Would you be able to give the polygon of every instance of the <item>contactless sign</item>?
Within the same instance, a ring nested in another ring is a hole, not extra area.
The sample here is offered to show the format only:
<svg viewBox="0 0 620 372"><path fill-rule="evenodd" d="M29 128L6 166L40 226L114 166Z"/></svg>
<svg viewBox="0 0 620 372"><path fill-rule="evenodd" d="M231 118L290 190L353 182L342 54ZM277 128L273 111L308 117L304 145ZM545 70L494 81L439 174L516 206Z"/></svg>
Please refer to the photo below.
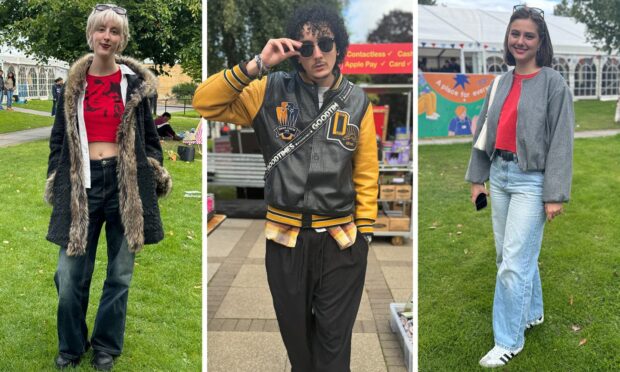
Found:
<svg viewBox="0 0 620 372"><path fill-rule="evenodd" d="M347 74L413 74L413 43L392 43L390 44L351 44L348 48L346 57L341 67L342 73Z"/></svg>

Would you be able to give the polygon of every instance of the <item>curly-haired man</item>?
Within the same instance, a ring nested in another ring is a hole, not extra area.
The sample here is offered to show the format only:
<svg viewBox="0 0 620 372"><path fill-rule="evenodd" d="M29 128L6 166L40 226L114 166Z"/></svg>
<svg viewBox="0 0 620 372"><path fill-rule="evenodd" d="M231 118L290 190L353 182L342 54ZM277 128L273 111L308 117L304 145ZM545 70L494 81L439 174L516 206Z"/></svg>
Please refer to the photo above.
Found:
<svg viewBox="0 0 620 372"><path fill-rule="evenodd" d="M289 21L286 38L270 39L257 57L212 76L199 87L194 98L194 105L204 118L253 127L260 143L267 168L265 183L265 196L268 206L265 231L267 276L280 329L293 371L349 371L352 330L362 296L369 246L377 211L377 191L378 167L376 137L371 105L364 92L352 84L341 74L338 66L344 59L348 45L348 36L342 19L337 12L320 6L300 8ZM289 59L297 71L267 74L270 68Z"/></svg>

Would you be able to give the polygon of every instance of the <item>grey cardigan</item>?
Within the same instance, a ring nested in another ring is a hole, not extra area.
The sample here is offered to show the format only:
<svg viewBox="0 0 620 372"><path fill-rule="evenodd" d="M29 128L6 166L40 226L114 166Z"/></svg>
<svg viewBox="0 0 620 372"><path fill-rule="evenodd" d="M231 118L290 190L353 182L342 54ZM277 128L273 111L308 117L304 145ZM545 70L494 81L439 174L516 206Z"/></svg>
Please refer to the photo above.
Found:
<svg viewBox="0 0 620 372"><path fill-rule="evenodd" d="M522 171L544 171L543 202L565 202L569 201L572 175L572 165L574 126L574 116L572 95L570 89L561 75L550 67L544 67L534 78L523 80L517 111L517 128L516 133L518 165ZM500 78L492 107L488 108L489 90L479 117L479 123L483 123L488 114L486 150L482 151L472 148L468 169L465 178L469 182L482 184L489 179L490 167L495 154L495 144L499 117L505 100L512 86L513 80L513 71L509 71ZM478 125L474 138L474 143L478 138L482 125Z"/></svg>

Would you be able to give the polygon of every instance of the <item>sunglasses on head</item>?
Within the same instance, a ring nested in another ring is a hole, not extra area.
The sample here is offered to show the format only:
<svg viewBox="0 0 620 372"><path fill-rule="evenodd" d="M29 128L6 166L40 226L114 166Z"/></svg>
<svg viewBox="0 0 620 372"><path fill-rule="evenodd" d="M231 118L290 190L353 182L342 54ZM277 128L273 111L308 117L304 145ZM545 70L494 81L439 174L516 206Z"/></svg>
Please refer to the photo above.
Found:
<svg viewBox="0 0 620 372"><path fill-rule="evenodd" d="M317 44L320 50L325 53L332 51L334 45L335 39L328 37L322 37L318 39ZM301 56L305 57L309 57L313 55L315 46L315 43L308 41L304 41L299 49Z"/></svg>
<svg viewBox="0 0 620 372"><path fill-rule="evenodd" d="M116 6L112 6L105 4L98 4L94 7L95 11L104 11L109 9L120 15L122 15L126 16L127 12L128 11L124 8Z"/></svg>
<svg viewBox="0 0 620 372"><path fill-rule="evenodd" d="M513 6L513 13L522 9L524 9L530 13L530 14L534 14L538 15L542 18L544 18L544 12L542 9L534 7L529 7L525 5L517 5Z"/></svg>

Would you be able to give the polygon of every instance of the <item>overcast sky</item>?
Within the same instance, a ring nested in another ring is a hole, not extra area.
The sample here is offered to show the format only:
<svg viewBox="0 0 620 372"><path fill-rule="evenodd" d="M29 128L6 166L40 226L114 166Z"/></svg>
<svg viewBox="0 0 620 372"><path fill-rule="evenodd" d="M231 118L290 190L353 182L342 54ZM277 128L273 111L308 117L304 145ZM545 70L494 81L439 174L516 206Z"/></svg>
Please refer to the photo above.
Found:
<svg viewBox="0 0 620 372"><path fill-rule="evenodd" d="M344 12L346 26L350 34L350 43L357 43L365 42L369 32L375 29L378 23L383 16L393 10L397 9L405 11L413 12L413 0L349 0L349 5Z"/></svg>
<svg viewBox="0 0 620 372"><path fill-rule="evenodd" d="M355 43L365 42L369 32L375 29L379 20L386 14L395 9L413 12L413 6L414 2L411 0L350 0L349 5L344 11L345 21L350 34L350 42ZM437 0L439 6L445 6L457 8L484 9L502 11L511 11L514 5L520 3L527 3L529 6L541 8L547 14L552 14L554 6L560 2L560 0L531 0L527 1L511 0Z"/></svg>
<svg viewBox="0 0 620 372"><path fill-rule="evenodd" d="M556 4L560 3L560 0L530 0L526 1L512 0L478 0L474 1L468 0L437 0L437 5L445 5L449 7L457 8L480 9L500 11L512 11L514 4L527 3L528 6L540 8L547 14L553 14L553 9Z"/></svg>

